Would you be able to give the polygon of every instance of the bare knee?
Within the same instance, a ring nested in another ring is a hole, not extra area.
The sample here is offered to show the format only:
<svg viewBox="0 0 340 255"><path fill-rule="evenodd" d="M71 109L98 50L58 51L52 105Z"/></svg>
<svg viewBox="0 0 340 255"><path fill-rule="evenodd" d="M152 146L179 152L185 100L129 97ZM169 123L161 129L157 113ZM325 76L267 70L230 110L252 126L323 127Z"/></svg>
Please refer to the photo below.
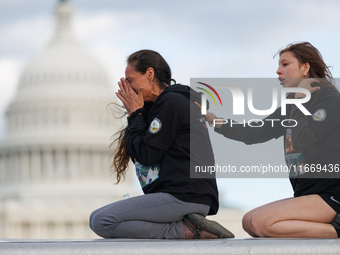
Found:
<svg viewBox="0 0 340 255"><path fill-rule="evenodd" d="M242 226L245 231L251 236L254 237L258 237L258 235L254 232L252 230L250 224L250 220L252 216L255 212L253 211L249 211L251 212L246 213L242 219Z"/></svg>
<svg viewBox="0 0 340 255"><path fill-rule="evenodd" d="M274 233L273 232L271 226L273 225L269 219L260 214L253 214L249 219L249 226L251 231L257 235L255 236L262 237L272 237Z"/></svg>
<svg viewBox="0 0 340 255"><path fill-rule="evenodd" d="M245 214L242 219L242 226L245 231L249 233L248 231L250 230L249 220L251 216L251 213L249 212Z"/></svg>

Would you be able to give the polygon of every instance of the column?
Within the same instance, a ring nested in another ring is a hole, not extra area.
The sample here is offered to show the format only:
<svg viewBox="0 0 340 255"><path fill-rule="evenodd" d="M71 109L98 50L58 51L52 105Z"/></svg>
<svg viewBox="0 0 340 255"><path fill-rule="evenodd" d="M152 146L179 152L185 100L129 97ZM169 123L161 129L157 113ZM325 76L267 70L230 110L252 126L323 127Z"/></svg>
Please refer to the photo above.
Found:
<svg viewBox="0 0 340 255"><path fill-rule="evenodd" d="M8 156L8 166L6 170L7 170L7 173L9 178L8 178L11 183L15 182L15 166L14 164L15 158L13 154L14 153L10 153Z"/></svg>
<svg viewBox="0 0 340 255"><path fill-rule="evenodd" d="M79 154L77 149L69 149L68 152L69 161L68 159L69 166L69 170L71 177L72 180L76 180L79 179L80 171L80 165Z"/></svg>
<svg viewBox="0 0 340 255"><path fill-rule="evenodd" d="M5 181L5 175L4 170L5 172L4 161L4 156L0 154L0 184L4 183Z"/></svg>
<svg viewBox="0 0 340 255"><path fill-rule="evenodd" d="M52 179L53 179L53 158L52 149L45 149L42 154L42 174L43 178L47 180Z"/></svg>
<svg viewBox="0 0 340 255"><path fill-rule="evenodd" d="M73 222L69 221L66 221L65 224L65 230L64 228L65 233L64 238L69 239L75 238L74 231L75 224L74 226Z"/></svg>
<svg viewBox="0 0 340 255"><path fill-rule="evenodd" d="M15 182L20 182L21 180L21 172L20 165L21 167L20 160L20 153L18 152L14 152L12 155L12 164L13 168L10 170L13 171L14 179Z"/></svg>
<svg viewBox="0 0 340 255"><path fill-rule="evenodd" d="M86 178L91 175L90 174L91 162L90 155L89 151L85 150L80 150L80 167L81 165L80 172L80 178L82 179Z"/></svg>
<svg viewBox="0 0 340 255"><path fill-rule="evenodd" d="M31 176L32 180L36 180L37 181L41 180L41 155L39 150L35 149L36 150L31 150L31 158L30 163L31 163L30 167L31 171Z"/></svg>
<svg viewBox="0 0 340 255"><path fill-rule="evenodd" d="M65 237L65 224L64 226L63 221L58 220L56 223L55 228L55 237L58 239L64 239Z"/></svg>
<svg viewBox="0 0 340 255"><path fill-rule="evenodd" d="M9 175L10 173L8 169L9 169L9 155L3 154L2 157L2 165L3 169L2 174L3 184L7 184L9 183L11 179L10 180L10 175Z"/></svg>
<svg viewBox="0 0 340 255"><path fill-rule="evenodd" d="M110 166L113 160L113 157L110 158L109 153L105 151L101 151L100 153L101 157L101 168L102 176L104 176L106 177L110 175Z"/></svg>
<svg viewBox="0 0 340 255"><path fill-rule="evenodd" d="M100 161L101 161L100 156L98 151L93 151L92 154L92 164L91 168L92 176L95 178L101 178L103 177L102 173L101 166L102 165Z"/></svg>
<svg viewBox="0 0 340 255"><path fill-rule="evenodd" d="M53 239L57 237L56 234L56 226L55 222L50 221L46 223L46 238L49 239Z"/></svg>
<svg viewBox="0 0 340 255"><path fill-rule="evenodd" d="M34 221L31 221L30 224L30 238L35 239L41 238L39 236L38 223L35 219Z"/></svg>
<svg viewBox="0 0 340 255"><path fill-rule="evenodd" d="M47 226L46 221L40 221L40 233L41 237L39 238L44 239L48 239L49 237L47 235Z"/></svg>
<svg viewBox="0 0 340 255"><path fill-rule="evenodd" d="M65 151L61 149L55 151L55 166L56 170L55 175L57 178L58 179L65 179L66 177L66 168Z"/></svg>
<svg viewBox="0 0 340 255"><path fill-rule="evenodd" d="M23 182L27 182L29 181L31 177L30 170L30 159L28 151L22 151L20 155L20 161L21 177L21 181Z"/></svg>

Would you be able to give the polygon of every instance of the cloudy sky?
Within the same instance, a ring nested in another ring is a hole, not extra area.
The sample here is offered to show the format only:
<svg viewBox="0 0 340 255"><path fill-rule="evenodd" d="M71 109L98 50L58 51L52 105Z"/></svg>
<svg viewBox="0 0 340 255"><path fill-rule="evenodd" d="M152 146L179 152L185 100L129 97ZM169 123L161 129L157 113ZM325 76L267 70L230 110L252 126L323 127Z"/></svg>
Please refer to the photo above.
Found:
<svg viewBox="0 0 340 255"><path fill-rule="evenodd" d="M204 1L200 0L144 1L131 0L127 1L97 0L69 0L75 9L74 32L85 47L99 59L105 67L114 87L117 80L124 75L125 59L130 53L143 48L153 49L160 52L171 66L174 78L180 83L189 84L191 77L243 77L275 78L278 58L272 58L278 50L293 42L302 41L309 41L320 50L327 64L333 66L332 71L334 77L340 77L340 54L339 50L340 40L340 1L334 0L317 1L309 0L287 0L283 1L261 0L216 0ZM53 12L58 0L0 0L0 113L2 117L8 104L15 94L17 83L21 73L33 55L40 51L52 36L54 23ZM279 179L263 180L234 180L220 180L221 189L230 204L237 205L241 208L248 209L261 203L293 195L288 180ZM0 117L0 138L4 136L4 118ZM246 190L251 186L252 191Z"/></svg>

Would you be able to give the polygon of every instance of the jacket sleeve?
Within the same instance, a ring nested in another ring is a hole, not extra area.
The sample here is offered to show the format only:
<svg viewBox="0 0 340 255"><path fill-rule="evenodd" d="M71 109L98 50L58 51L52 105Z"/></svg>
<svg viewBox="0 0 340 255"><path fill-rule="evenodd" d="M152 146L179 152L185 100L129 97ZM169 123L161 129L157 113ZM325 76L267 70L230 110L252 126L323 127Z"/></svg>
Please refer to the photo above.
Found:
<svg viewBox="0 0 340 255"><path fill-rule="evenodd" d="M133 118L128 117L128 127L126 132L126 136L127 148L130 156L134 163L136 161L143 165L147 166L151 166L157 163L159 163L165 152L165 151L149 145L144 142L144 138L148 129L147 125L144 121L142 114L137 115L132 117Z"/></svg>
<svg viewBox="0 0 340 255"><path fill-rule="evenodd" d="M265 142L274 138L278 138L284 134L284 127L280 124L283 119L280 113L281 109L282 108L278 108L274 113L270 115L266 118L261 121L253 122L249 123L245 122L241 123L237 123L230 119L228 119L226 124L224 124L219 128L215 128L216 132L223 135L227 138L243 142L248 145L253 144Z"/></svg>
<svg viewBox="0 0 340 255"><path fill-rule="evenodd" d="M126 134L126 139L129 156L145 166L151 166L160 162L160 161L167 151L176 137L181 127L183 119L181 112L172 102L164 101L158 102L157 105L150 114L150 119L154 120L148 125L146 124L142 115L141 114L137 115L130 119L128 117L128 128ZM153 123L157 123L157 128L152 130Z"/></svg>
<svg viewBox="0 0 340 255"><path fill-rule="evenodd" d="M317 142L329 133L338 125L340 118L340 106L339 97L332 96L318 102L313 108L312 115L305 115L294 105L291 110L291 118L296 120L298 124L296 127L292 128L292 142L295 150L304 150L311 146Z"/></svg>
<svg viewBox="0 0 340 255"><path fill-rule="evenodd" d="M310 121L308 117L306 116L294 105L291 110L291 118L295 120L297 124L293 129L292 127L291 140L292 138L292 143L297 151L301 151L311 146L319 140L318 136L310 126Z"/></svg>

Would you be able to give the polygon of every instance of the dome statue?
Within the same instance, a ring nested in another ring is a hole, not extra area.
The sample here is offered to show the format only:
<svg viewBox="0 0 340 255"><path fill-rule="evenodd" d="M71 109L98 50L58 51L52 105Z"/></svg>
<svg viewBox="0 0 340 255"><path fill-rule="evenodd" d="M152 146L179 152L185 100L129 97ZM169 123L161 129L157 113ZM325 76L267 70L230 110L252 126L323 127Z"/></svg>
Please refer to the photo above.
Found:
<svg viewBox="0 0 340 255"><path fill-rule="evenodd" d="M115 101L108 76L103 68L79 43L72 33L71 24L73 11L68 1L59 0L55 10L56 26L54 36L45 48L31 60L21 75L15 97L6 110L6 132L4 140L0 142L0 238L95 238L88 226L88 217L94 209L122 198L125 193L133 194L134 190L132 183L128 181L115 188L114 184L116 180L109 173L110 160L108 147L111 137L122 124L107 112L107 105Z"/></svg>

